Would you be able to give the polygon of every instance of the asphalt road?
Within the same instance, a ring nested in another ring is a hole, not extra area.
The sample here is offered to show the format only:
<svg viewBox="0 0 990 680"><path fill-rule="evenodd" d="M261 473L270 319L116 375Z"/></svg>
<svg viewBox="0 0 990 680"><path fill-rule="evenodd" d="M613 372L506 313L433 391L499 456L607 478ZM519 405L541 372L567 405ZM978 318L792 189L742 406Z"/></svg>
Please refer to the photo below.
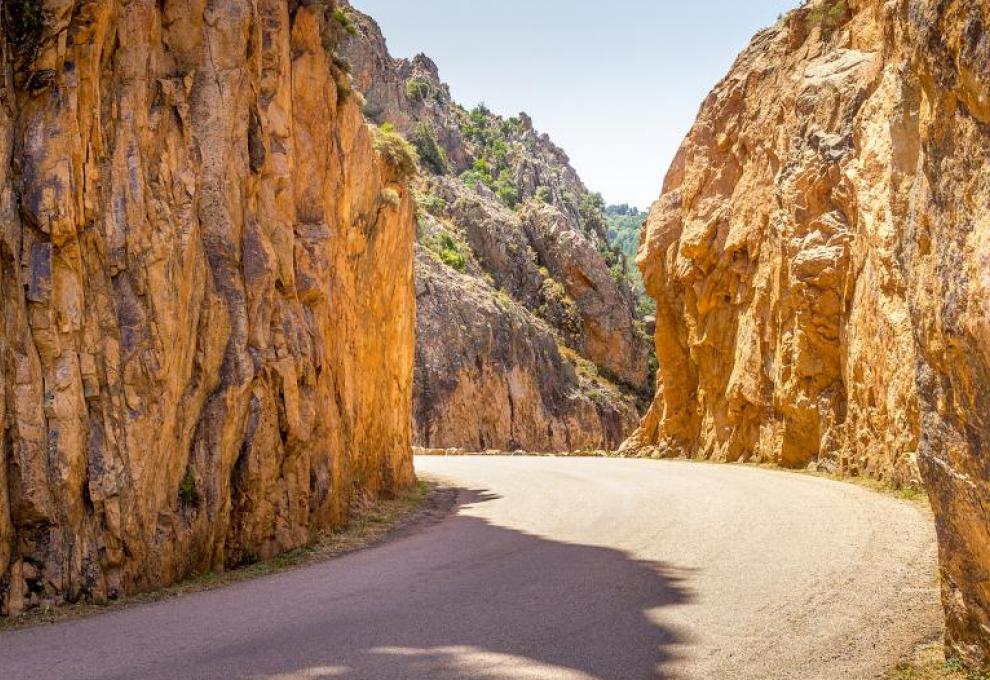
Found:
<svg viewBox="0 0 990 680"><path fill-rule="evenodd" d="M793 474L733 466L626 460L527 458L430 458L416 461L421 474L445 480L459 487L460 508L445 519L383 545L321 564L213 591L67 623L0 635L0 677L4 680L190 680L211 679L306 680L328 678L380 680L477 678L634 680L638 678L860 680L877 677L921 638L938 630L934 537L930 518L915 505L844 484Z"/></svg>

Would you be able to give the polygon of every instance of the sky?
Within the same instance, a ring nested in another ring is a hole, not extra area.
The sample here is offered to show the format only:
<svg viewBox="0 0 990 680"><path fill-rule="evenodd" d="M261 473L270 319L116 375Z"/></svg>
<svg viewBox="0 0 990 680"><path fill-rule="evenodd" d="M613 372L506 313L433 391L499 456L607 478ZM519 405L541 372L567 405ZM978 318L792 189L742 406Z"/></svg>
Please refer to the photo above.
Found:
<svg viewBox="0 0 990 680"><path fill-rule="evenodd" d="M450 84L454 98L469 109L482 101L495 112L509 117L523 110L532 116L537 129L547 133L563 148L590 189L601 192L609 203L628 203L645 209L658 197L665 173L708 92L728 71L735 58L757 31L774 23L779 15L798 4L796 0L473 0L351 0L354 6L379 21L394 57L410 57L423 51L439 65L441 78Z"/></svg>

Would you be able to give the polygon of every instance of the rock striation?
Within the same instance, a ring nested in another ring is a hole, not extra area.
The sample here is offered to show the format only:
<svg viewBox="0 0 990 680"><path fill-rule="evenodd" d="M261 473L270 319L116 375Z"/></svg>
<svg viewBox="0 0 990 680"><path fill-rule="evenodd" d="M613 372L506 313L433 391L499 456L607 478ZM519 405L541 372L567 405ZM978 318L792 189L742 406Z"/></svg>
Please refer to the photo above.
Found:
<svg viewBox="0 0 990 680"><path fill-rule="evenodd" d="M638 423L636 400L653 392L652 378L648 369L649 341L636 311L636 300L622 256L609 242L602 202L584 186L565 153L524 114L506 120L481 106L469 111L454 102L434 63L422 54L412 59L392 59L376 22L353 9L347 9L353 29L342 41L340 53L350 68L356 88L366 97L365 113L373 123L393 126L418 149L422 174L417 190L419 204L418 321L414 427L416 444L424 447L545 451L616 448Z"/></svg>
<svg viewBox="0 0 990 680"><path fill-rule="evenodd" d="M975 0L817 0L789 14L757 36L705 102L666 179L662 196L651 210L639 257L647 288L658 300L656 344L660 368L656 401L625 449L660 455L699 455L720 460L767 461L793 467L816 466L908 484L922 479L930 492L937 520L950 651L974 666L990 666L990 535L988 449L990 442L990 73L990 4Z"/></svg>
<svg viewBox="0 0 990 680"><path fill-rule="evenodd" d="M447 267L420 245L417 257L417 281L418 331L430 340L417 342L414 422L418 440L431 448L454 448L477 452L491 449L554 452L598 449L623 439L635 425L634 408L604 385L591 363L559 344L549 324L534 317L514 299L487 286L474 277Z"/></svg>
<svg viewBox="0 0 990 680"><path fill-rule="evenodd" d="M412 481L410 424L414 345L414 202L395 167L378 155L346 76L334 62L338 27L331 2L160 0L26 0L2 5L4 64L0 132L0 615L64 600L100 601L165 584L202 570L221 569L298 547L344 519L354 496L391 493Z"/></svg>

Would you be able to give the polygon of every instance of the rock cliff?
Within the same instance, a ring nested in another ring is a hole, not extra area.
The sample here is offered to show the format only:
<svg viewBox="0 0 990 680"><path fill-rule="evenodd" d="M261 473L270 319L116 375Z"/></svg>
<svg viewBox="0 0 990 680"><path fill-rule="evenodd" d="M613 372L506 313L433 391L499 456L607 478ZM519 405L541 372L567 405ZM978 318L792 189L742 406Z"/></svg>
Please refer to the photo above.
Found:
<svg viewBox="0 0 990 680"><path fill-rule="evenodd" d="M770 461L792 467L815 466L911 484L920 474L932 497L940 541L943 589L951 651L975 666L990 666L990 536L988 448L990 441L990 75L990 4L979 0L815 0L758 35L708 98L666 178L662 197L652 208L639 256L647 287L658 302L656 344L661 369L656 401L626 449L664 455L701 455L721 460Z"/></svg>
<svg viewBox="0 0 990 680"><path fill-rule="evenodd" d="M418 327L414 421L416 443L425 447L546 451L616 447L636 426L638 415L634 401L654 388L648 367L649 342L636 315L636 300L621 254L609 244L602 201L584 186L565 154L523 114L506 120L481 106L469 111L454 102L434 63L422 54L410 60L391 58L376 22L352 9L347 10L352 31L341 43L341 55L350 67L356 89L366 96L365 112L373 123L393 126L417 148L423 176L418 185L420 257L418 261Z"/></svg>
<svg viewBox="0 0 990 680"><path fill-rule="evenodd" d="M300 546L342 519L356 494L389 494L412 480L410 414L413 373L414 293L413 275L414 203L396 168L374 152L373 137L333 53L340 29L330 2L163 0L28 0L2 4L4 61L0 135L0 614L64 600L103 600L164 584L200 570L221 569Z"/></svg>

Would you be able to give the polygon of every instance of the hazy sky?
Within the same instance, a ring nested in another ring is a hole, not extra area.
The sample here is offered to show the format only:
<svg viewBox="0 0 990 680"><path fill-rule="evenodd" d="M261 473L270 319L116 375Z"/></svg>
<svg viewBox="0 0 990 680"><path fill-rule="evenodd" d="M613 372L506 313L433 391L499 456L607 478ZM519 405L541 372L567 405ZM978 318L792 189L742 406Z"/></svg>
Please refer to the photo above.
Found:
<svg viewBox="0 0 990 680"><path fill-rule="evenodd" d="M509 116L523 110L566 151L590 189L601 191L609 203L627 202L646 208L659 194L663 176L706 94L724 74L755 32L773 23L780 13L798 4L798 0L453 0L351 0L356 7L374 17L381 24L393 56L410 57L422 51L434 59L457 100L469 108L483 101L495 112Z"/></svg>

